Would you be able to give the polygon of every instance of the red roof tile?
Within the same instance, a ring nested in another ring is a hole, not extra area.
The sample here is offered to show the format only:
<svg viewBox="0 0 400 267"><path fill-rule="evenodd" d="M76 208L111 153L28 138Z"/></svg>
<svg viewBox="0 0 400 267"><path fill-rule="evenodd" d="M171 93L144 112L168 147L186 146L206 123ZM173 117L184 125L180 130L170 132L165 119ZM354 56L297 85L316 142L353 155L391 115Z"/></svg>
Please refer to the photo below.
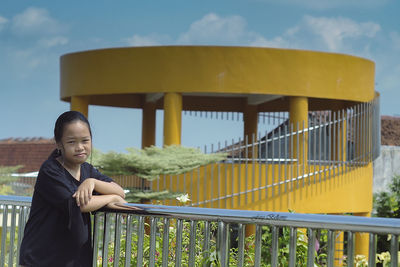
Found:
<svg viewBox="0 0 400 267"><path fill-rule="evenodd" d="M38 171L42 163L47 159L50 154L56 147L53 139L37 138L10 138L6 139L0 140L0 166L9 166L24 165L19 171L20 173Z"/></svg>

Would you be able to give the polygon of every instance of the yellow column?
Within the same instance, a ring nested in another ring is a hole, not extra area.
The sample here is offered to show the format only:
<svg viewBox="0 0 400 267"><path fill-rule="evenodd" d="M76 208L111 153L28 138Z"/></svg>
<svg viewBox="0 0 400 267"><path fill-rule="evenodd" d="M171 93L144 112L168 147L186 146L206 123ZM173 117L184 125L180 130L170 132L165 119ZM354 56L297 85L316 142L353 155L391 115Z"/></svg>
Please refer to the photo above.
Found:
<svg viewBox="0 0 400 267"><path fill-rule="evenodd" d="M368 257L369 247L369 234L367 233L356 233L355 236L355 255L364 255ZM353 215L358 216L370 217L371 213L370 212L367 212L363 213L356 213Z"/></svg>
<svg viewBox="0 0 400 267"><path fill-rule="evenodd" d="M303 130L303 122L304 124L304 128L308 128L308 101L307 97L302 97L292 96L289 100L289 121L292 126L293 124L293 130L296 131ZM297 138L296 134L293 139L294 139L293 150L293 157L296 158L298 152L299 156L298 160L300 164L307 164L308 152L308 133L298 135L299 143L297 143Z"/></svg>
<svg viewBox="0 0 400 267"><path fill-rule="evenodd" d="M153 146L155 145L156 133L156 103L152 102L146 102L143 107L142 120L142 148Z"/></svg>
<svg viewBox="0 0 400 267"><path fill-rule="evenodd" d="M163 141L163 145L181 145L181 124L182 102L182 95L178 93L166 93L164 96L164 128Z"/></svg>
<svg viewBox="0 0 400 267"><path fill-rule="evenodd" d="M89 102L87 97L83 96L72 96L71 99L70 106L70 110L77 111L81 112L87 119L88 117L88 110Z"/></svg>
<svg viewBox="0 0 400 267"><path fill-rule="evenodd" d="M257 141L258 121L258 115L257 106L255 105L246 105L244 109L243 116L244 114L244 137L245 139L247 135L248 144L251 144ZM250 145L248 148L248 153L247 157L252 158L254 153L255 158L256 156L257 158L257 145L254 146L254 151L252 151L252 147Z"/></svg>

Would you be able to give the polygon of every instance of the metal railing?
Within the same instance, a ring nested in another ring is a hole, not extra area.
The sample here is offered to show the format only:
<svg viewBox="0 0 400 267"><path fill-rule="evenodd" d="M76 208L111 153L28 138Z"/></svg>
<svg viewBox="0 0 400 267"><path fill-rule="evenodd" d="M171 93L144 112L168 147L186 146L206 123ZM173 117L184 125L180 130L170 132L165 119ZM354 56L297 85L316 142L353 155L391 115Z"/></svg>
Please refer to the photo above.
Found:
<svg viewBox="0 0 400 267"><path fill-rule="evenodd" d="M369 239L368 266L376 266L376 240L378 235L391 235L391 267L398 266L399 237L400 233L400 219L372 218L349 216L305 214L201 208L134 204L127 204L123 207L128 210L104 210L95 213L94 218L93 236L94 252L93 257L95 266L195 266L212 263L222 266L264 266L268 263L272 266L314 266L314 263L321 263L321 257L317 252L316 244L324 243L326 254L321 264L329 266L343 266L343 259L335 259L334 243L338 232L344 232L346 248L345 253L347 266L352 266L356 255L353 249L358 246L360 233L367 233ZM0 266L16 266L18 251L30 205L30 199L25 197L0 196L0 213L2 217ZM246 228L255 228L255 236L246 237ZM306 251L301 252L297 249L299 245L306 246ZM281 237L285 232L288 237L284 245ZM141 208L141 210L129 210L132 206ZM303 234L302 244L298 242L302 232ZM286 247L286 252L282 253L282 247ZM267 232L270 239L265 239Z"/></svg>
<svg viewBox="0 0 400 267"><path fill-rule="evenodd" d="M228 154L227 160L213 164L205 168L199 168L183 175L166 176L152 182L151 186L154 191L165 190L184 192L192 196L192 206L225 208L239 205L238 201L244 196L245 201L255 202L255 198L267 200L277 194L287 193L290 188L308 185L338 177L342 177L346 174L366 166L379 156L380 150L380 131L379 96L372 101L359 104L349 108L335 111L328 110L309 112L308 123L289 124L289 119L281 116L275 128L257 136L249 136L235 140L220 142L216 145L206 146L202 149L206 153L224 152ZM197 192L204 192L201 196Z"/></svg>

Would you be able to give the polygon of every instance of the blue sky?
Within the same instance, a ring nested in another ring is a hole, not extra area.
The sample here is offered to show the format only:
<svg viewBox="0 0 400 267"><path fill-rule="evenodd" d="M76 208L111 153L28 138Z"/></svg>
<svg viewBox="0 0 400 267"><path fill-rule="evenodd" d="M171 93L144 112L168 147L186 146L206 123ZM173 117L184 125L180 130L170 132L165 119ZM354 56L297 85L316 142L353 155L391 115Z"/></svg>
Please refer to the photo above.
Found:
<svg viewBox="0 0 400 267"><path fill-rule="evenodd" d="M181 0L159 1L108 1L104 0L92 1L45 1L1 0L0 8L0 139L12 137L52 137L53 125L58 115L69 108L69 104L59 100L59 57L66 53L83 50L114 47L153 45L231 45L291 48L343 53L364 57L376 62L376 90L381 93L381 113L387 115L399 115L400 83L400 0L245 0L209 0L195 1ZM116 150L121 151L127 147L140 147L141 133L141 110L99 107L90 106L89 116L94 132L94 145L102 151ZM241 137L243 130L242 122L183 116L182 144L189 146L200 146ZM157 116L157 145L162 145L162 113ZM266 127L261 125L260 132Z"/></svg>

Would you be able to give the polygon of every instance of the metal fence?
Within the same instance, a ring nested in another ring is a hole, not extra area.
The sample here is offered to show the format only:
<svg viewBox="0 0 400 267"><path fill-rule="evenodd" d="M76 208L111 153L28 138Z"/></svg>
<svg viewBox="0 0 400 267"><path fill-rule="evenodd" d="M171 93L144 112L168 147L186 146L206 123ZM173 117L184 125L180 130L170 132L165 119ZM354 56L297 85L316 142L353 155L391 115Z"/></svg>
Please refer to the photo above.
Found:
<svg viewBox="0 0 400 267"><path fill-rule="evenodd" d="M360 258L354 250L361 234L369 237L368 266L376 266L376 241L378 236L391 236L390 256L391 260L390 267L398 266L400 219L372 218L344 216L248 211L134 204L127 204L126 207L135 206L143 209L139 211L126 211L111 210L95 212L94 218L93 245L94 243L93 266L196 266L203 265L208 266L212 263L216 266L315 266L314 264L330 266L353 266L353 262ZM20 197L0 196L0 213L2 217L0 266L16 266L19 247L30 206L30 198ZM343 257L335 259L334 245L339 232L344 232L344 240L346 247ZM246 237L246 228L255 227L255 236Z"/></svg>
<svg viewBox="0 0 400 267"><path fill-rule="evenodd" d="M291 188L328 180L332 178L341 177L347 173L370 164L380 154L380 129L379 96L370 102L359 104L349 108L333 111L329 110L309 112L308 121L295 125L290 123L286 113L282 113L276 121L278 124L271 130L257 136L247 137L229 141L220 142L216 145L206 146L202 149L206 153L224 152L228 154L227 160L198 169L184 175L172 176L165 176L158 180L152 182L152 189L157 191L166 189L197 195L193 198L192 206L227 208L227 203L237 203L242 196L254 202L254 198L264 199L287 191ZM199 196L200 191L203 195Z"/></svg>

